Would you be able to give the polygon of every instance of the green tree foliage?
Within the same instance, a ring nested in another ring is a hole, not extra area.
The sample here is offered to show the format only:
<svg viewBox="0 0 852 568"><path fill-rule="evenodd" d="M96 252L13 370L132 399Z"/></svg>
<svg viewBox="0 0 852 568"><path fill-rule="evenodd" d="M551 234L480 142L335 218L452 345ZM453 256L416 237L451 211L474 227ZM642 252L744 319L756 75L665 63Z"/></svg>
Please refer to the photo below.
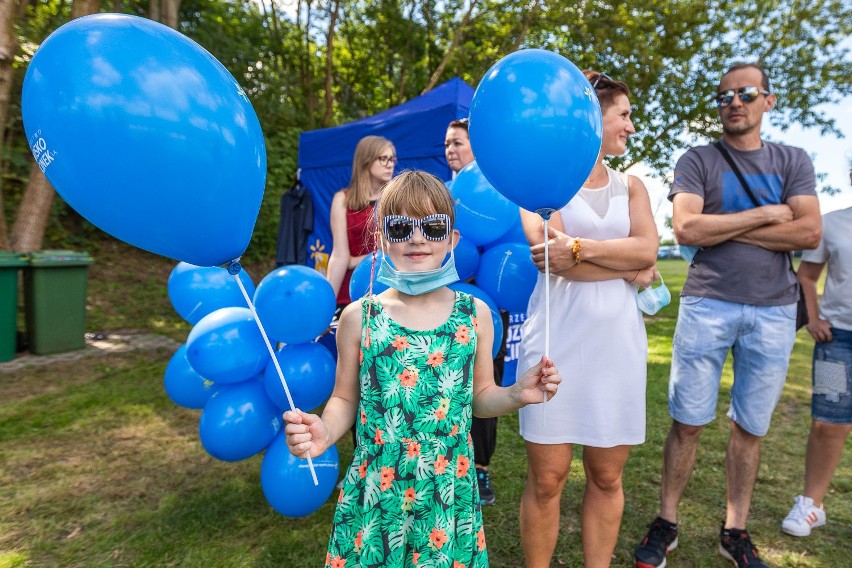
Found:
<svg viewBox="0 0 852 568"><path fill-rule="evenodd" d="M343 123L387 109L419 95L427 86L458 76L475 86L488 68L514 49L536 47L558 51L582 68L594 68L629 83L637 132L628 155L613 161L627 166L640 161L661 175L672 169L672 156L689 145L720 133L712 98L723 70L735 60L759 61L768 71L779 103L768 119L783 130L794 124L836 133L836 127L823 113L824 106L849 96L852 88L852 63L842 43L852 33L852 6L845 0L784 0L712 2L708 0L635 0L629 3L592 0L182 0L178 29L211 51L240 82L252 100L266 135L269 167L266 196L249 254L268 256L274 247L278 199L294 181L299 131ZM17 92L10 105L2 158L5 213L10 218L27 172L25 143L20 123L20 82L32 52L49 32L68 19L70 0L39 0L16 27L21 47L17 63ZM146 16L147 0L103 2L110 10ZM333 38L330 67L326 65L329 38Z"/></svg>

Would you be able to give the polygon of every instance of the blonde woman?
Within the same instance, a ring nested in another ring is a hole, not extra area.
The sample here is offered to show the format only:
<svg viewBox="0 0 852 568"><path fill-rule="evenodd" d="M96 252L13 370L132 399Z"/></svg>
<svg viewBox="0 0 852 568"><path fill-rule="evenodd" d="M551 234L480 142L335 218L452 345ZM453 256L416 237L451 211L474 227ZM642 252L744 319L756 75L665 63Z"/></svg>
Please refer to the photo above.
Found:
<svg viewBox="0 0 852 568"><path fill-rule="evenodd" d="M381 195L384 185L391 180L397 160L394 146L388 139L378 136L366 136L357 143L353 160L351 181L347 187L337 192L332 201L330 213L330 224L333 238L332 251L328 262L327 277L336 295L338 309L350 304L349 283L353 269L364 257L375 249L374 224L373 218L375 205Z"/></svg>

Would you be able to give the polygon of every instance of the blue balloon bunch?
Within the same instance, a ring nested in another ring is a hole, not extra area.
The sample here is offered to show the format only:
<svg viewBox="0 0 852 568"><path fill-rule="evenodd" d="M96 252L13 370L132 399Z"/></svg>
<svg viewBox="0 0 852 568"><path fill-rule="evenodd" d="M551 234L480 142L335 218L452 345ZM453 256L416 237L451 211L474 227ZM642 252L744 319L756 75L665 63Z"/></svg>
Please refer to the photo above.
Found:
<svg viewBox="0 0 852 568"><path fill-rule="evenodd" d="M334 309L334 297L329 283L315 270L300 266L290 266L277 269L266 276L256 288L249 275L243 270L235 277L220 267L204 267L180 263L173 270L168 281L168 294L177 312L193 326L185 344L179 348L167 366L164 381L166 393L177 405L200 410L199 435L202 446L211 456L224 461L243 460L266 450L262 467L264 478L286 479L288 484L274 490L264 487L264 494L274 509L288 516L303 516L311 513L326 501L336 481L338 462L336 450L327 452L315 462L319 486L314 486L305 461L291 456L284 442L282 412L291 406L256 319L243 293L249 296L271 342L285 344L274 353L289 389L293 405L304 410L312 410L327 401L334 384L335 358L322 344L312 341L328 328Z"/></svg>

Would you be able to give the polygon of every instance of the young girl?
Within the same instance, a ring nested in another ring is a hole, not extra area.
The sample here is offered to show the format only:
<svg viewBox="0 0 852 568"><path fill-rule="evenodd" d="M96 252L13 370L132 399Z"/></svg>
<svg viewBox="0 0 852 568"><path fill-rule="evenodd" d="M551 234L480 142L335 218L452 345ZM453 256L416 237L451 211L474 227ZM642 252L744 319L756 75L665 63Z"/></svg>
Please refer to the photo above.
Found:
<svg viewBox="0 0 852 568"><path fill-rule="evenodd" d="M493 382L491 354L493 331L489 309L481 300L445 287L457 279L452 256L442 265L459 237L453 228L453 201L443 182L428 173L407 171L392 180L386 187L378 206L382 248L394 265L382 261L377 278L392 288L349 305L342 313L337 334L339 356L335 389L320 417L297 410L285 412L287 442L294 456L318 456L334 443L356 422L358 442L339 497L325 566L384 566L485 567L487 559L469 432L472 414L483 417L497 416L554 395L562 378L546 356L511 387L499 388Z"/></svg>

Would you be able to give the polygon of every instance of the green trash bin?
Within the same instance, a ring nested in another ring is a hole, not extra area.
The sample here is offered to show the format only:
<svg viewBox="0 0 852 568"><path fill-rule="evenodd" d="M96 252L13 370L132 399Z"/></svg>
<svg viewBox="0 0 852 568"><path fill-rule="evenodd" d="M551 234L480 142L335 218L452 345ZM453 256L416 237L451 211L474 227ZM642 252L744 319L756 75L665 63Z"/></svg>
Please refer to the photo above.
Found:
<svg viewBox="0 0 852 568"><path fill-rule="evenodd" d="M29 254L29 263L24 272L24 295L27 335L30 353L45 355L81 349L85 347L87 267L94 261L87 253L61 250L46 250Z"/></svg>
<svg viewBox="0 0 852 568"><path fill-rule="evenodd" d="M17 315L18 293L18 270L27 265L27 261L17 253L5 251L0 251L0 362L8 361L13 359L16 351L17 339Z"/></svg>

